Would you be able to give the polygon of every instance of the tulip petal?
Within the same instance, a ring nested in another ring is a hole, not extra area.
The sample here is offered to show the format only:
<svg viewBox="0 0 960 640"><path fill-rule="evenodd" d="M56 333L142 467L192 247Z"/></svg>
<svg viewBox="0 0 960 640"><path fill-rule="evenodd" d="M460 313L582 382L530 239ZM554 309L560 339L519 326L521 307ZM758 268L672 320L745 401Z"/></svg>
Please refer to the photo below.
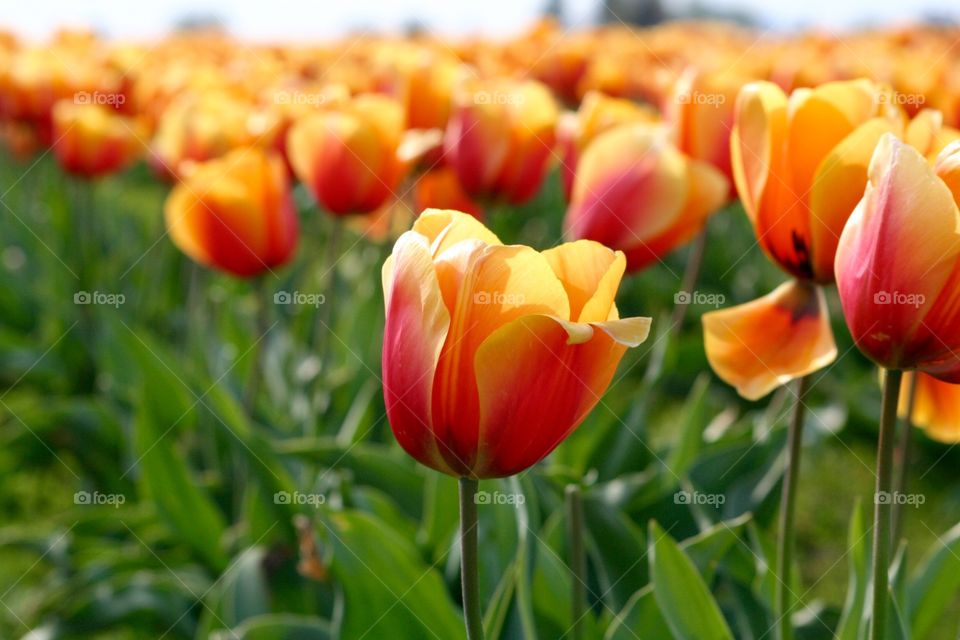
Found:
<svg viewBox="0 0 960 640"><path fill-rule="evenodd" d="M838 246L835 266L838 288L848 326L861 350L881 365L894 368L911 367L919 360L935 357L951 345L935 343L943 321L955 316L959 300L937 300L955 271L960 252L960 214L949 190L919 152L888 134L878 144L869 168L869 182L863 198L845 227ZM936 303L938 307L932 322L928 317ZM928 325L921 333L921 324Z"/></svg>
<svg viewBox="0 0 960 640"><path fill-rule="evenodd" d="M877 144L884 133L895 133L894 124L883 118L873 118L857 128L832 149L818 166L810 194L811 227L813 271L816 281L825 283L834 281L833 263L840 235L847 220L862 197L867 180L867 168Z"/></svg>
<svg viewBox="0 0 960 640"><path fill-rule="evenodd" d="M837 352L822 291L812 284L790 280L766 296L745 304L704 314L703 318L705 350L710 365L720 378L737 389L740 395L751 400L759 399L780 385L818 370L833 361Z"/></svg>
<svg viewBox="0 0 960 640"><path fill-rule="evenodd" d="M498 237L474 217L459 211L449 210L428 209L423 211L413 225L413 231L425 236L432 246L432 252L435 257L457 243L469 239L475 239L489 245L498 245L502 244Z"/></svg>
<svg viewBox="0 0 960 640"><path fill-rule="evenodd" d="M434 379L441 350L449 331L450 315L443 303L428 244L421 235L407 231L397 241L390 261L391 269L384 268L384 280L391 280L386 292L386 319L382 365L386 410L391 427L399 443L409 454L422 463L444 473L453 473L438 449L438 441L435 436L432 415Z"/></svg>
<svg viewBox="0 0 960 640"><path fill-rule="evenodd" d="M614 309L614 300L627 263L622 252L615 252L598 243L587 240L579 240L542 252L544 256L563 285L569 299L571 319L580 322L606 321Z"/></svg>
<svg viewBox="0 0 960 640"><path fill-rule="evenodd" d="M924 428L927 435L933 439L947 443L960 443L960 385L942 381L926 374L913 372L905 376L900 399L899 413L901 417L905 417L912 377L917 376L916 388L913 411L911 418L914 425Z"/></svg>
<svg viewBox="0 0 960 640"><path fill-rule="evenodd" d="M593 330L594 325L566 322L548 315L529 315L501 327L486 340L476 354L476 372L480 403L479 455L472 472L479 477L496 477L514 474L534 464L546 456L576 428L599 401L608 386L627 347L612 336L630 336L629 345L637 344L649 329L649 318L632 318L603 324L602 331Z"/></svg>

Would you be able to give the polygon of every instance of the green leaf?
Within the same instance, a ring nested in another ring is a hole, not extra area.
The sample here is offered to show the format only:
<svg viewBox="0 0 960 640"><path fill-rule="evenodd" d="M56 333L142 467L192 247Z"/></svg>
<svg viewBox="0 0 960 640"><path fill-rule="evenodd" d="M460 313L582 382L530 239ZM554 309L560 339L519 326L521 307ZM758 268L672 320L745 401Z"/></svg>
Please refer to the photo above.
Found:
<svg viewBox="0 0 960 640"><path fill-rule="evenodd" d="M657 523L652 521L650 525L650 565L655 598L674 636L680 640L733 640L733 636L714 599L692 561L677 544Z"/></svg>
<svg viewBox="0 0 960 640"><path fill-rule="evenodd" d="M636 592L623 609L618 614L604 635L604 640L651 640L672 637L669 626L660 609L654 595L652 584Z"/></svg>
<svg viewBox="0 0 960 640"><path fill-rule="evenodd" d="M862 504L858 497L851 515L847 538L849 576L847 592L842 614L836 633L837 640L856 640L860 637L864 621L863 612L866 600L870 567L870 557L869 548L871 540L866 531Z"/></svg>
<svg viewBox="0 0 960 640"><path fill-rule="evenodd" d="M436 637L457 640L466 637L461 613L451 600L436 568L426 565L408 540L371 515L354 511L342 511L321 521L322 533L333 550L331 571L343 591L343 612L337 636L343 640L358 640L362 638L389 638L393 640L419 640Z"/></svg>
<svg viewBox="0 0 960 640"><path fill-rule="evenodd" d="M289 614L268 614L250 618L242 624L229 630L216 631L210 635L210 640L328 640L334 637L327 621L317 617Z"/></svg>
<svg viewBox="0 0 960 640"><path fill-rule="evenodd" d="M936 549L929 554L920 565L912 582L907 590L909 606L908 616L913 637L920 639L925 638L942 622L942 617L948 605L953 602L960 587L960 523L940 538Z"/></svg>

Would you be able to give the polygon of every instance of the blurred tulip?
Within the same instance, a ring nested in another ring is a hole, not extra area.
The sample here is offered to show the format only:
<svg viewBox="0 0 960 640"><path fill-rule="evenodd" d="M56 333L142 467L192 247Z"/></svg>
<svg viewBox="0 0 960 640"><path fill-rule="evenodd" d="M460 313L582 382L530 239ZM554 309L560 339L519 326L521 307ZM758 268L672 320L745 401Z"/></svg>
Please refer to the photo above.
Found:
<svg viewBox="0 0 960 640"><path fill-rule="evenodd" d="M558 152L561 157L561 175L566 198L570 199L579 158L584 149L599 135L619 125L631 123L657 123L660 119L656 111L648 106L625 99L610 97L592 90L584 98L576 112L569 112L562 115L558 122L557 139Z"/></svg>
<svg viewBox="0 0 960 640"><path fill-rule="evenodd" d="M918 151L889 134L882 139L870 163L866 193L842 233L836 257L837 284L846 321L859 350L885 369L919 369L944 380L960 382L960 269L960 216L956 199L960 192L960 142L949 146L940 155L934 169Z"/></svg>
<svg viewBox="0 0 960 640"><path fill-rule="evenodd" d="M627 259L627 268L632 271L645 267L691 239L703 227L709 216L725 202L729 188L724 175L707 163L688 159L669 143L667 130L653 125L637 124L620 126L601 135L588 146L579 162L570 204L565 219L565 228L572 237L591 239L624 252Z"/></svg>
<svg viewBox="0 0 960 640"><path fill-rule="evenodd" d="M678 80L671 97L664 109L667 119L673 127L676 147L691 158L707 162L722 172L730 181L730 196L734 196L733 186L733 176L730 158L730 139L733 126L737 94L747 80L731 71L717 72L699 71L694 67L689 67Z"/></svg>
<svg viewBox="0 0 960 640"><path fill-rule="evenodd" d="M54 140L53 152L66 172L89 177L96 177L121 170L138 158L143 152L147 133L142 122L136 119L120 115L113 109L95 104L76 104L71 99L57 102L53 110Z"/></svg>
<svg viewBox="0 0 960 640"><path fill-rule="evenodd" d="M559 113L556 102L546 86L534 81L497 80L474 84L456 94L453 111L445 133L445 162L457 172L460 182L471 197L497 199L514 204L522 204L534 196L543 182L556 140L555 128Z"/></svg>
<svg viewBox="0 0 960 640"><path fill-rule="evenodd" d="M204 265L217 268L237 276L250 277L286 263L292 256L298 240L298 223L284 166L280 158L256 148L236 149L220 158L193 166L170 194L165 205L165 218L167 229L174 243L191 258Z"/></svg>
<svg viewBox="0 0 960 640"><path fill-rule="evenodd" d="M357 97L342 108L310 115L295 123L288 134L287 147L292 167L299 180L310 189L317 201L330 213L341 215L370 212L380 207L392 198L414 160L439 139L422 146L420 141L404 133L404 114L401 105L393 99L380 95L370 94Z"/></svg>
<svg viewBox="0 0 960 640"><path fill-rule="evenodd" d="M425 172L418 177L415 187L415 210L420 211L427 209L452 209L468 213L478 219L483 221L484 215L482 207L465 193L454 171L448 167L440 167Z"/></svg>
<svg viewBox="0 0 960 640"><path fill-rule="evenodd" d="M427 466L450 475L477 478L500 477L518 473L545 457L580 424L604 393L625 350L646 340L650 323L648 318L619 319L614 299L626 263L623 255L590 241L578 241L540 253L526 246L507 246L473 217L457 211L427 210L399 240L383 269L386 315L383 355L383 377L387 414L397 440L410 455Z"/></svg>
<svg viewBox="0 0 960 640"><path fill-rule="evenodd" d="M922 428L929 437L938 441L951 444L960 442L960 385L945 382L924 373L907 373L904 378L899 404L899 416L906 417L909 393L912 383L912 378L916 375L916 387L912 413L910 417L912 424Z"/></svg>

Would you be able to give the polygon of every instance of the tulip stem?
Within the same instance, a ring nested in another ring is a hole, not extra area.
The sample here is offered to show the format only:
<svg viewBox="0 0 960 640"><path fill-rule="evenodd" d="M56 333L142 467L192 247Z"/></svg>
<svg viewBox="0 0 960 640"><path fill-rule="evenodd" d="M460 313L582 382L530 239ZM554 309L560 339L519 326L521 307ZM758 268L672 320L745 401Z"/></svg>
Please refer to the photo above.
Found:
<svg viewBox="0 0 960 640"><path fill-rule="evenodd" d="M910 380L906 411L896 453L896 467L895 494L906 494L907 478L913 432L913 417L919 372L914 372ZM891 539L895 545L900 538L903 520L903 511L902 504L895 500L892 505L892 528Z"/></svg>
<svg viewBox="0 0 960 640"><path fill-rule="evenodd" d="M572 627L572 640L584 640L584 630L582 620L585 614L586 602L586 588L587 570L583 534L583 514L582 499L580 489L576 484L569 484L565 491L568 523L569 563L572 576L572 588L571 613L573 622Z"/></svg>
<svg viewBox="0 0 960 640"><path fill-rule="evenodd" d="M259 276L254 283L254 299L256 323L254 342L252 347L253 357L250 373L244 395L244 406L248 415L253 416L262 380L262 364L266 335L270 330L268 317L266 276Z"/></svg>
<svg viewBox="0 0 960 640"><path fill-rule="evenodd" d="M902 370L887 370L884 377L877 459L876 489L874 496L874 510L872 564L873 591L872 596L871 640L885 640L887 592L888 588L888 570L890 550L891 516L891 497L890 493L892 478L893 442L895 434L898 402L902 376Z"/></svg>
<svg viewBox="0 0 960 640"><path fill-rule="evenodd" d="M805 407L804 401L810 385L810 376L805 376L797 381L797 391L787 437L786 462L781 493L778 534L777 539L777 585L775 609L778 620L777 640L791 640L793 636L792 617L793 602L791 589L793 553L795 544L794 522L796 497L801 458Z"/></svg>
<svg viewBox="0 0 960 640"><path fill-rule="evenodd" d="M459 480L461 562L461 581L464 613L467 636L468 640L483 640L482 617L480 603L478 565L478 519L476 497L479 480L462 476Z"/></svg>
<svg viewBox="0 0 960 640"><path fill-rule="evenodd" d="M681 292L691 299L699 278L707 244L707 229L705 225L693 242L690 251L681 284ZM674 305L669 328L671 338L680 333L686 316L687 309L691 304L687 302Z"/></svg>

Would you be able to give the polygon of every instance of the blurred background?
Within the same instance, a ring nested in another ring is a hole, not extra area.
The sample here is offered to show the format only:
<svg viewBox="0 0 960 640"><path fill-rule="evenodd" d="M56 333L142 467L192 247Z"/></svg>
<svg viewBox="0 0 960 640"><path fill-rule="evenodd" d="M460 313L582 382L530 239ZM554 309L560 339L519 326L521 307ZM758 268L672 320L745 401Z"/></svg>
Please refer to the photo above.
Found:
<svg viewBox="0 0 960 640"><path fill-rule="evenodd" d="M779 31L804 27L848 28L887 24L893 21L921 21L947 25L960 20L960 3L942 0L859 0L840 2L833 0L623 0L497 0L485 2L448 2L444 0L354 0L347 3L294 1L284 2L282 12L274 4L249 0L213 0L140 3L133 12L128 3L111 0L90 0L80 3L69 0L38 0L24 3L8 2L0 22L21 34L41 38L62 26L87 26L113 37L144 37L161 35L176 27L220 25L233 34L247 38L270 39L313 38L335 36L351 30L397 31L424 28L444 34L481 33L487 35L511 35L545 13L557 15L566 26L581 27L603 22L651 24L668 19L709 18L726 19Z"/></svg>

